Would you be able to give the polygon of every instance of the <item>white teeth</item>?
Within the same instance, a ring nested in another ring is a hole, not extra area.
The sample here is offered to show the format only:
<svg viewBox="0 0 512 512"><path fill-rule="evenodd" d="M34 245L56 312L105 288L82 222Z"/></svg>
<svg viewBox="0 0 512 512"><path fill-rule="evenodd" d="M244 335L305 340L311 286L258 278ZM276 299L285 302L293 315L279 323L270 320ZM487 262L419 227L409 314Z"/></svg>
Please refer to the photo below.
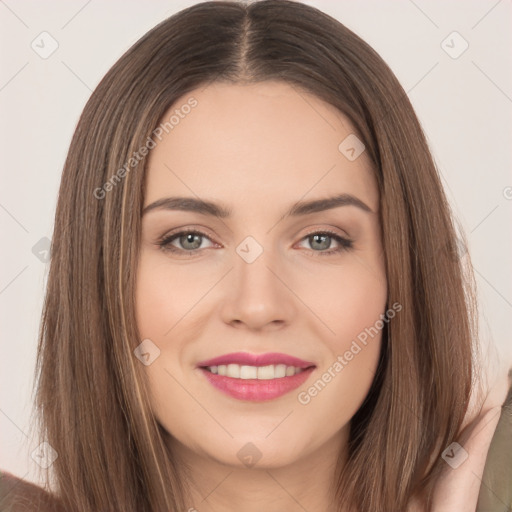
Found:
<svg viewBox="0 0 512 512"><path fill-rule="evenodd" d="M281 378L286 376L286 365L282 364L278 364L280 365L275 365L274 373L274 377L277 378ZM294 367L289 367L292 368Z"/></svg>
<svg viewBox="0 0 512 512"><path fill-rule="evenodd" d="M267 380L274 379L275 377L275 373L274 366L272 365L267 366L258 367L257 370L257 378L261 380Z"/></svg>
<svg viewBox="0 0 512 512"><path fill-rule="evenodd" d="M258 368L253 366L240 366L239 378L244 379L255 379L257 378Z"/></svg>
<svg viewBox="0 0 512 512"><path fill-rule="evenodd" d="M287 366L283 364L262 366L258 367L245 365L231 364L206 367L211 373L238 379L251 379L268 380L292 376L303 371L303 369L291 366Z"/></svg>

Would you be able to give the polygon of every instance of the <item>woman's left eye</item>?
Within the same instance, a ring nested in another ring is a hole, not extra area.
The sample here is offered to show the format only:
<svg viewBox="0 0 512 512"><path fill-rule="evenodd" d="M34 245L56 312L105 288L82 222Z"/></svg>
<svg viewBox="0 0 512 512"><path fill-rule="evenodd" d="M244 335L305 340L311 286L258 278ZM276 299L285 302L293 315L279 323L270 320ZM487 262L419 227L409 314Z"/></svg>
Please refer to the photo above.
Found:
<svg viewBox="0 0 512 512"><path fill-rule="evenodd" d="M353 241L349 239L329 231L317 231L319 232L314 232L307 235L302 239L308 241L311 247L316 247L320 249L326 249L326 246L330 246L333 239L338 245L336 248L325 251L312 250L318 256L337 254L343 251L352 249L353 245Z"/></svg>
<svg viewBox="0 0 512 512"><path fill-rule="evenodd" d="M353 246L353 241L349 239L329 231L317 231L308 234L300 240L305 241L312 247L309 251L315 255L326 255L337 254L343 251L350 250ZM183 231L163 237L158 243L162 250L174 253L187 253L191 255L199 252L198 249L203 249L206 247L201 247L204 239L211 241L207 235L199 231L190 230L188 231ZM334 249L330 248L334 240L337 245ZM181 247L175 246L176 241Z"/></svg>

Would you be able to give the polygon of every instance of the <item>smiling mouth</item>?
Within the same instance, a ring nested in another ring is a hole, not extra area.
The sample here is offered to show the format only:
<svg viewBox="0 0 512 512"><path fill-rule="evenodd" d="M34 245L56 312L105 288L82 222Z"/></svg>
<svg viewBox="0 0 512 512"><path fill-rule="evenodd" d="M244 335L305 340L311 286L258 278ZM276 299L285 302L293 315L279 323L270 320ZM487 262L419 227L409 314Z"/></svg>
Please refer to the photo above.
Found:
<svg viewBox="0 0 512 512"><path fill-rule="evenodd" d="M222 393L238 400L253 402L264 402L276 399L291 392L306 382L317 366L309 366L305 368L301 368L282 364L262 366L253 366L233 364L226 365L208 366L198 368L209 384Z"/></svg>
<svg viewBox="0 0 512 512"><path fill-rule="evenodd" d="M198 363L197 368L209 384L226 395L239 400L262 402L274 399L286 394L300 386L306 381L316 368L314 363L288 354L271 352L258 354L254 354L246 352L235 352L237 353L226 354Z"/></svg>

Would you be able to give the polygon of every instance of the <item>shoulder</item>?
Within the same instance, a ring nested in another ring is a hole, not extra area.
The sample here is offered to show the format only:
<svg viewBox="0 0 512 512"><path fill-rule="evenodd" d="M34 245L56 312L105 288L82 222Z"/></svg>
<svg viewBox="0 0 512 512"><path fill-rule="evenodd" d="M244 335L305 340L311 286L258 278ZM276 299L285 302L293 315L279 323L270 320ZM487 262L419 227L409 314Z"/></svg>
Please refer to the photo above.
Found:
<svg viewBox="0 0 512 512"><path fill-rule="evenodd" d="M7 472L0 470L0 510L3 512L31 512L35 510L43 512L61 512L63 511L58 500L44 489L33 483L25 480Z"/></svg>

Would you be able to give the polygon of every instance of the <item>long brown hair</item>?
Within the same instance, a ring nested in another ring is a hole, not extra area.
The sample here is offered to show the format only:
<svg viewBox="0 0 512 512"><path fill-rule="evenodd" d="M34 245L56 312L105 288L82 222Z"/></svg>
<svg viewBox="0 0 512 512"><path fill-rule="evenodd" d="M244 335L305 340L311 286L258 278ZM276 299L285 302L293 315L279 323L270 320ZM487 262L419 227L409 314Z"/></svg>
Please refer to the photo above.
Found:
<svg viewBox="0 0 512 512"><path fill-rule="evenodd" d="M443 462L439 454L458 436L472 390L474 326L473 292L456 252L457 236L438 174L419 123L406 94L391 70L374 50L341 23L311 6L286 0L264 0L247 4L221 1L199 3L172 16L151 30L120 58L97 87L83 111L70 146L61 181L51 251L51 260L38 349L37 408L42 436L59 455L51 467L56 491L66 510L139 512L188 510L183 472L164 441L165 434L149 409L149 394L143 370L132 351L141 342L135 322L134 292L147 157L140 151L176 100L213 81L236 83L282 80L333 105L351 120L373 163L381 199L381 220L390 304L400 303L403 309L386 328L378 371L367 399L352 420L348 462L339 468L336 498L340 508L378 512L404 509L409 498L417 493L427 494Z"/></svg>

